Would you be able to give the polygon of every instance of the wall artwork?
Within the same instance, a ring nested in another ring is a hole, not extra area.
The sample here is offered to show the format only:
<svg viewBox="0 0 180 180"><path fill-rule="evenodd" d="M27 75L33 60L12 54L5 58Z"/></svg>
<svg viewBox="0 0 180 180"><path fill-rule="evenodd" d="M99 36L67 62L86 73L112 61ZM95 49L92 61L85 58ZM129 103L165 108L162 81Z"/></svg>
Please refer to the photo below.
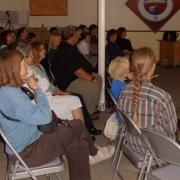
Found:
<svg viewBox="0 0 180 180"><path fill-rule="evenodd" d="M180 1L178 0L128 0L126 3L126 4L138 17L142 19L142 21L146 24L155 32L157 32L173 15L179 10L180 6Z"/></svg>
<svg viewBox="0 0 180 180"><path fill-rule="evenodd" d="M67 15L67 0L29 0L30 4L30 15L33 16L52 16L63 15Z"/></svg>

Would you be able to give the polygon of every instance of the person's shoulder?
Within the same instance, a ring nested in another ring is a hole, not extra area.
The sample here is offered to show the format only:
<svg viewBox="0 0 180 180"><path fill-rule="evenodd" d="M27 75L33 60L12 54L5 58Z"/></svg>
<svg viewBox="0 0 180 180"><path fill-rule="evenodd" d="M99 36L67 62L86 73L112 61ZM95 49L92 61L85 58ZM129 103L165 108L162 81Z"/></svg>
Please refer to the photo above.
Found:
<svg viewBox="0 0 180 180"><path fill-rule="evenodd" d="M4 97L5 99L9 97L9 98L14 97L20 93L20 88L18 87L6 86L2 86L4 87L0 87L0 91L1 101Z"/></svg>
<svg viewBox="0 0 180 180"><path fill-rule="evenodd" d="M160 101L164 101L168 98L171 98L170 94L164 90L150 82L146 84L145 87L150 93L148 94L151 96L153 97L151 98L155 98L159 100Z"/></svg>

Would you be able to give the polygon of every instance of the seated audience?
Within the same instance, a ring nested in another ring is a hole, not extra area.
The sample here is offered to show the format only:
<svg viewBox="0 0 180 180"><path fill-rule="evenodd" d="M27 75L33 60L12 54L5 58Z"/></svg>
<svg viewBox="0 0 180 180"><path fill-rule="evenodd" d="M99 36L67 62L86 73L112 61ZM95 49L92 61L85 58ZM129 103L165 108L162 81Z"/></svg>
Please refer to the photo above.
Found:
<svg viewBox="0 0 180 180"><path fill-rule="evenodd" d="M119 29L118 27L117 34L117 43L121 49L125 56L126 56L130 57L132 53L134 50L131 43L129 39L126 38L127 34L127 32L126 28L122 27L120 27Z"/></svg>
<svg viewBox="0 0 180 180"><path fill-rule="evenodd" d="M82 95L89 113L92 114L95 112L99 101L101 90L101 78L98 74L92 73L93 69L89 62L85 60L83 56L79 51L76 46L77 42L79 41L80 33L78 29L74 26L68 26L63 29L62 33L63 39L64 41L60 44L54 57L52 61L52 72L54 76L57 85L60 89L75 93L81 94Z"/></svg>
<svg viewBox="0 0 180 180"><path fill-rule="evenodd" d="M81 31L81 35L85 33L89 33L89 30L87 26L83 24L82 24L78 26L78 29L82 30ZM80 39L81 41L81 38Z"/></svg>
<svg viewBox="0 0 180 180"><path fill-rule="evenodd" d="M77 94L74 96L67 92L62 91L49 82L47 75L44 69L40 64L40 63L45 57L45 50L42 43L37 41L36 41L32 43L30 47L26 46L23 50L20 46L19 49L24 52L23 53L25 57L25 60L29 66L28 67L28 71L29 75L35 74L34 75L36 76L38 80L38 84L42 91L44 92L48 99L51 109L54 110L58 117L62 119L66 119L70 120L75 119L80 119L84 122L85 120L85 124L90 134L97 135L101 134L101 131L96 129L93 124L87 111L84 103L81 96L80 98L81 102L80 101ZM83 112L82 114L82 110L83 108Z"/></svg>
<svg viewBox="0 0 180 180"><path fill-rule="evenodd" d="M98 29L97 25L93 24L92 23L89 27L89 32L91 36L91 38L90 51L93 56L98 56Z"/></svg>
<svg viewBox="0 0 180 180"><path fill-rule="evenodd" d="M16 44L18 45L20 43L26 43L24 44L28 43L28 38L27 40L28 34L28 29L26 27L22 27L17 30L16 39Z"/></svg>
<svg viewBox="0 0 180 180"><path fill-rule="evenodd" d="M5 54L0 59L0 94L1 98L0 105L0 125L6 136L12 145L29 167L38 166L49 162L58 156L66 155L68 160L69 168L70 180L91 180L89 162L90 159L90 164L94 164L103 160L110 158L114 152L114 146L96 148L93 143L89 135L83 125L82 121L78 120L73 120L68 122L69 126L60 126L53 133L45 134L40 131L37 126L49 123L51 122L52 116L51 110L47 99L38 86L36 78L33 76L27 77L27 64L23 61L23 57L21 53L17 51L13 51ZM27 96L21 89L22 83L27 83L30 88L35 92L35 100L36 104L33 104ZM16 157L7 145L6 150L9 160L15 162Z"/></svg>
<svg viewBox="0 0 180 180"><path fill-rule="evenodd" d="M5 30L7 31L3 31L0 35L0 53L2 53L7 50L15 49L16 48L16 44L14 43L15 39L15 32L12 30Z"/></svg>
<svg viewBox="0 0 180 180"><path fill-rule="evenodd" d="M107 39L106 37L107 43L106 48L106 52L110 60L111 60L119 56L123 56L123 54L118 44L116 43L117 39L117 31L114 29L110 29L107 33Z"/></svg>
<svg viewBox="0 0 180 180"><path fill-rule="evenodd" d="M27 42L30 43L34 41L35 41L35 40L37 37L35 33L33 32L29 32L27 36Z"/></svg>
<svg viewBox="0 0 180 180"><path fill-rule="evenodd" d="M97 57L91 55L90 50L90 45L91 37L89 33L83 33L81 36L81 40L78 44L77 46L82 55L86 58L85 59L89 61L89 62L92 66L94 69L97 65Z"/></svg>
<svg viewBox="0 0 180 180"><path fill-rule="evenodd" d="M62 40L61 32L56 28L56 31L54 28L54 30L49 32L49 40L48 45L46 58L44 60L43 59L41 63L45 69L47 74L50 81L51 82L54 84L55 84L55 82L52 72L51 73L52 59L53 59L59 45ZM49 29L52 30L52 29L53 28Z"/></svg>
<svg viewBox="0 0 180 180"><path fill-rule="evenodd" d="M133 80L129 84L125 86L120 95L119 100L119 107L128 117L132 119L135 124L140 128L147 128L152 129L170 138L175 139L175 134L177 126L177 119L173 101L172 100L170 95L162 89L156 86L151 83L151 79L154 73L156 62L154 52L150 48L144 47L138 49L133 53L131 61L132 63L132 68ZM141 153L145 153L144 145L139 138L135 137L129 133L126 140L126 141L132 148L135 151Z"/></svg>

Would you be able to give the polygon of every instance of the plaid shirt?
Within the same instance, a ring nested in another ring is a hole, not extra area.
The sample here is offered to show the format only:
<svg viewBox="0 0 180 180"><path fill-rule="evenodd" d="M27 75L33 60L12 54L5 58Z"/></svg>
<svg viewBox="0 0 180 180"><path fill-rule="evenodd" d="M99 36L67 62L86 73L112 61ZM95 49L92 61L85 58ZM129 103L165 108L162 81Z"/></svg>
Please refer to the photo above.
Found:
<svg viewBox="0 0 180 180"><path fill-rule="evenodd" d="M177 125L177 119L173 101L172 101L171 97L168 93L154 85L149 81L144 81L142 84L139 97L139 101L137 107L137 115L139 122L139 127L152 129L169 137L174 138L175 138L175 133ZM133 92L134 82L131 82L125 87L121 93L119 100L119 107L121 111L125 112L126 115L131 119L133 119L132 104ZM128 133L126 140L129 145L131 145L134 150L139 152L140 151L144 151L145 150L140 139L129 134Z"/></svg>

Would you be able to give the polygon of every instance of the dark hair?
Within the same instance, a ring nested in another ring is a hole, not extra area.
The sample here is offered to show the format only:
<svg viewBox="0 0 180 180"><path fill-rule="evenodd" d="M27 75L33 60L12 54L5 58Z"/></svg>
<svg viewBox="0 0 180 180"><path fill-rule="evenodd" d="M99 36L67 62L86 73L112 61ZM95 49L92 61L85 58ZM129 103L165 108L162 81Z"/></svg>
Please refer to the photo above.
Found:
<svg viewBox="0 0 180 180"><path fill-rule="evenodd" d="M114 35L115 34L117 34L117 31L114 29L110 29L107 33L106 41L107 39L108 43L110 41L110 37Z"/></svg>
<svg viewBox="0 0 180 180"><path fill-rule="evenodd" d="M58 28L53 26L53 28L52 26L49 30L50 35L51 34L59 30L58 29Z"/></svg>
<svg viewBox="0 0 180 180"><path fill-rule="evenodd" d="M6 44L6 39L9 34L14 33L16 32L12 30L7 30L2 32L1 31L0 38L0 45Z"/></svg>
<svg viewBox="0 0 180 180"><path fill-rule="evenodd" d="M38 36L33 32L29 32L28 35L27 39L30 40L31 40L36 37Z"/></svg>
<svg viewBox="0 0 180 180"><path fill-rule="evenodd" d="M89 27L89 32L91 33L93 30L98 28L97 25L93 24L92 23Z"/></svg>
<svg viewBox="0 0 180 180"><path fill-rule="evenodd" d="M81 30L82 30L83 33L84 29L88 28L85 26L87 25L82 24L77 27Z"/></svg>
<svg viewBox="0 0 180 180"><path fill-rule="evenodd" d="M19 38L20 38L22 33L26 30L26 27L22 27L17 30L17 33L16 37Z"/></svg>
<svg viewBox="0 0 180 180"><path fill-rule="evenodd" d="M120 39L123 33L127 31L128 30L124 27L121 27L117 29L117 38Z"/></svg>
<svg viewBox="0 0 180 180"><path fill-rule="evenodd" d="M80 40L84 40L89 34L90 37L90 33L82 33L81 36Z"/></svg>

